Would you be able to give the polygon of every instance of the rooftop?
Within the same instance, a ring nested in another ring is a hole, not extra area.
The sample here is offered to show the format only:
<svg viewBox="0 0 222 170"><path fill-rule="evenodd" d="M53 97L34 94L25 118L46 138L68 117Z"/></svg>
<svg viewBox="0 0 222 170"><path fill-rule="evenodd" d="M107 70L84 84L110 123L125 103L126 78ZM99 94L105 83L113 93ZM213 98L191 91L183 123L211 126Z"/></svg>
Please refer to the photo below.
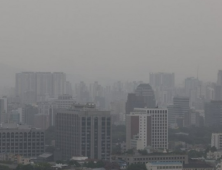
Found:
<svg viewBox="0 0 222 170"><path fill-rule="evenodd" d="M184 163L183 168L213 168L213 167L205 163L191 163L189 164L185 164Z"/></svg>
<svg viewBox="0 0 222 170"><path fill-rule="evenodd" d="M151 162L152 165L182 165L182 163L180 162Z"/></svg>
<svg viewBox="0 0 222 170"><path fill-rule="evenodd" d="M0 130L11 129L18 129L23 130L21 129L27 130L32 129L36 129L38 128L34 128L28 125L23 124L9 123L1 123L0 126Z"/></svg>

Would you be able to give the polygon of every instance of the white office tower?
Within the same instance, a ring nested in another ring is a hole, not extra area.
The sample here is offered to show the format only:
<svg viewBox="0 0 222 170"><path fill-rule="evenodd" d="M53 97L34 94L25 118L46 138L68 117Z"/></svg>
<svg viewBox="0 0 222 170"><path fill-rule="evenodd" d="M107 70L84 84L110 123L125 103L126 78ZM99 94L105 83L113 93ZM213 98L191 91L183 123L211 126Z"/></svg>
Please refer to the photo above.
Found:
<svg viewBox="0 0 222 170"><path fill-rule="evenodd" d="M212 133L211 142L211 147L215 146L217 150L221 150L222 148L222 133Z"/></svg>
<svg viewBox="0 0 222 170"><path fill-rule="evenodd" d="M151 147L154 149L167 149L168 147L168 113L167 109L152 108L135 108L134 111L129 114L126 115L126 135L127 149L131 149L133 148L140 149L144 149L147 147Z"/></svg>

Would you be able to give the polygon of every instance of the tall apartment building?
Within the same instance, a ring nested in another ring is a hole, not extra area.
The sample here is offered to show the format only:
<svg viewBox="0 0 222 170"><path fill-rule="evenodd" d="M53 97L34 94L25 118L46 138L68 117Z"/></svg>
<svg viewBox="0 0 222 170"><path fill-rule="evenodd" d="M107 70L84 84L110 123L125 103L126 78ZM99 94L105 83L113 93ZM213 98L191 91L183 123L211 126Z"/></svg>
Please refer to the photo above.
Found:
<svg viewBox="0 0 222 170"><path fill-rule="evenodd" d="M65 73L59 72L49 73L51 72L23 72L21 73L17 73L16 76L16 95L19 99L21 103L25 104L29 104L37 102L41 102L44 101L49 98L58 98L59 95L62 95L66 93L66 77Z"/></svg>
<svg viewBox="0 0 222 170"><path fill-rule="evenodd" d="M34 73L36 74L36 95L37 101L44 101L45 99L53 96L53 80L52 73L48 72L38 72Z"/></svg>
<svg viewBox="0 0 222 170"><path fill-rule="evenodd" d="M128 96L125 109L126 110L126 114L128 114L133 111L134 108L145 108L143 107L151 108L155 108L156 106L155 96L151 86L148 84L141 84L136 88L135 93L129 93Z"/></svg>
<svg viewBox="0 0 222 170"><path fill-rule="evenodd" d="M149 82L152 87L161 87L165 89L169 89L174 88L175 84L175 77L174 73L151 73L149 77Z"/></svg>
<svg viewBox="0 0 222 170"><path fill-rule="evenodd" d="M21 73L17 73L16 76L16 82L15 80L16 86L15 84L16 95L19 99L21 103L34 103L36 100L36 77L34 72L23 72Z"/></svg>
<svg viewBox="0 0 222 170"><path fill-rule="evenodd" d="M129 114L126 115L126 141L127 149L135 148L140 149L144 149L148 146L150 146L154 149L167 149L168 147L168 113L167 109L151 108L135 108L134 111Z"/></svg>
<svg viewBox="0 0 222 170"><path fill-rule="evenodd" d="M0 131L0 153L4 153L17 154L21 155L25 157L34 157L44 153L44 146L45 134L43 130L34 128L30 128L30 127L25 125L11 124L1 124Z"/></svg>
<svg viewBox="0 0 222 170"><path fill-rule="evenodd" d="M52 80L53 78L53 96L54 98L58 98L61 95L65 94L66 90L65 92L66 88L66 75L64 73L60 72L55 72L51 75L53 76Z"/></svg>
<svg viewBox="0 0 222 170"><path fill-rule="evenodd" d="M208 126L214 126L221 125L222 123L222 101L210 101L212 102L205 103L204 107L205 115L205 125Z"/></svg>
<svg viewBox="0 0 222 170"><path fill-rule="evenodd" d="M185 92L185 96L189 98L190 100L190 102L191 106L195 106L195 103L201 95L201 80L200 82L197 78L191 77L187 78L185 80L185 86L184 88Z"/></svg>
<svg viewBox="0 0 222 170"><path fill-rule="evenodd" d="M96 159L109 160L111 152L111 124L112 126L110 112L108 111L101 111L96 109L94 104L88 104L86 105L76 105L72 109L66 110L61 110L57 112L56 117L56 148L59 153L60 159L69 159L73 156L86 156L92 159Z"/></svg>
<svg viewBox="0 0 222 170"><path fill-rule="evenodd" d="M211 147L214 147L212 146L216 147L217 150L221 150L222 148L222 133L212 133L211 142Z"/></svg>
<svg viewBox="0 0 222 170"><path fill-rule="evenodd" d="M3 122L5 122L9 120L8 110L7 112L8 105L7 98L5 97L1 98L0 99L0 123Z"/></svg>

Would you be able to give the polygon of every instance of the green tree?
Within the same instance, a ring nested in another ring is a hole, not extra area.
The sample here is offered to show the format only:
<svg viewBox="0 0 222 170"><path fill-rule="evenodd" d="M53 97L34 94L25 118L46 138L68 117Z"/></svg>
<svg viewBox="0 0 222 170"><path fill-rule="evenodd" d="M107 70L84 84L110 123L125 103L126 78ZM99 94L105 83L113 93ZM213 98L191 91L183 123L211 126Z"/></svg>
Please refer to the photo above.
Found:
<svg viewBox="0 0 222 170"><path fill-rule="evenodd" d="M195 150L192 150L188 152L188 157L190 158L194 158L203 157L204 155L204 153L203 152L199 152Z"/></svg>
<svg viewBox="0 0 222 170"><path fill-rule="evenodd" d="M214 146L210 148L211 152L213 152L217 151L216 147Z"/></svg>
<svg viewBox="0 0 222 170"><path fill-rule="evenodd" d="M78 162L74 160L70 160L68 163L68 165L78 167L82 166L78 163Z"/></svg>
<svg viewBox="0 0 222 170"><path fill-rule="evenodd" d="M138 154L139 153L142 155L147 155L148 154L147 150L138 150Z"/></svg>

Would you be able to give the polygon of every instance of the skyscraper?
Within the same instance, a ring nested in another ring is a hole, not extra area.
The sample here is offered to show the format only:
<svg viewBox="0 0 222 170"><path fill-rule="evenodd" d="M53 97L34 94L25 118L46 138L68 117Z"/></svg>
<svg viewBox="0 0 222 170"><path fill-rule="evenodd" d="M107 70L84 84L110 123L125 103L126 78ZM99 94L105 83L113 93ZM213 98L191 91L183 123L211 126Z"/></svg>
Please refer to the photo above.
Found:
<svg viewBox="0 0 222 170"><path fill-rule="evenodd" d="M150 146L155 149L167 149L168 147L168 114L167 109L151 108L135 108L134 111L129 114L126 115L126 144L127 149L131 149L133 148L140 149L144 149L148 146Z"/></svg>
<svg viewBox="0 0 222 170"><path fill-rule="evenodd" d="M134 108L143 108L145 107L150 108L154 108L156 107L155 96L151 86L148 84L141 84L136 88L135 93L129 93L127 98L126 107L126 114L128 114L133 111Z"/></svg>
<svg viewBox="0 0 222 170"><path fill-rule="evenodd" d="M61 110L57 112L56 119L56 148L60 155L62 159L69 159L73 156L86 156L92 159L96 159L109 160L111 152L111 140L112 142L111 135L111 117L109 111L101 111L96 109L94 104L88 104L86 105L77 105L73 108L68 110Z"/></svg>

